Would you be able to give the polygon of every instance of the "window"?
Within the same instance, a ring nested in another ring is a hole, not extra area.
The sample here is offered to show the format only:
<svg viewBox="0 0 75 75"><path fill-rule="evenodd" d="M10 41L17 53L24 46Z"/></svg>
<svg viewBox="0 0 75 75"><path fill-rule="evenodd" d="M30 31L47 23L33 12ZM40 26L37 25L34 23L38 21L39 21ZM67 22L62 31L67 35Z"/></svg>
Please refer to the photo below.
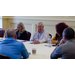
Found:
<svg viewBox="0 0 75 75"><path fill-rule="evenodd" d="M2 16L0 16L0 28L2 28Z"/></svg>

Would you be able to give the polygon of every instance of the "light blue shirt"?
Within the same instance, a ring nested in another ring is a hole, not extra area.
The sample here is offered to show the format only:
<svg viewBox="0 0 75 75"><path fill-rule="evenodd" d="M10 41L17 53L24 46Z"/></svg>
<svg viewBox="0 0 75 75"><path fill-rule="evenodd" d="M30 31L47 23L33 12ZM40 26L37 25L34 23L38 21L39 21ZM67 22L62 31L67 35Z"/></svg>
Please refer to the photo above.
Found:
<svg viewBox="0 0 75 75"><path fill-rule="evenodd" d="M28 58L29 56L29 54L23 43L18 41L13 38L9 37L10 38L7 38L4 40L0 42L0 54L6 55L10 57L11 59L15 59Z"/></svg>
<svg viewBox="0 0 75 75"><path fill-rule="evenodd" d="M41 43L48 42L49 34L47 31L43 30L40 34L38 31L34 33L33 38L32 37L31 41L35 41L36 40L40 42Z"/></svg>

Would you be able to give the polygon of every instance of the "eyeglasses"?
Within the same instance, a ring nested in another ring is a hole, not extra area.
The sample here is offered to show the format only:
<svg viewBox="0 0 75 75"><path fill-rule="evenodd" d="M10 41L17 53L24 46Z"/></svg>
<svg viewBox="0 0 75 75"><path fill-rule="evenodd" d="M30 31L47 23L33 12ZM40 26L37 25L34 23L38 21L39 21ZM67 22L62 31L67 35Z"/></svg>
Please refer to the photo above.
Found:
<svg viewBox="0 0 75 75"><path fill-rule="evenodd" d="M42 28L44 26L39 26L36 28Z"/></svg>
<svg viewBox="0 0 75 75"><path fill-rule="evenodd" d="M19 28L21 27L16 27Z"/></svg>

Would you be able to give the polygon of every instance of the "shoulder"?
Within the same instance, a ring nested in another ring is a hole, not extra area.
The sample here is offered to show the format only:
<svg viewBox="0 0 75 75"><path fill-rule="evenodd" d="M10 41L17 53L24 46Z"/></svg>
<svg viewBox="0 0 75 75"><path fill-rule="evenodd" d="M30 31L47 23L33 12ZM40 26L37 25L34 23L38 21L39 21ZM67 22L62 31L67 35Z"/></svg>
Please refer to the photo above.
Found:
<svg viewBox="0 0 75 75"><path fill-rule="evenodd" d="M20 40L15 40L14 44L15 42L15 45L20 46L18 47L24 46L23 42L19 41Z"/></svg>
<svg viewBox="0 0 75 75"><path fill-rule="evenodd" d="M27 31L23 31L22 33L27 33Z"/></svg>
<svg viewBox="0 0 75 75"><path fill-rule="evenodd" d="M56 47L56 49L57 51L62 50L63 46L65 45L63 44Z"/></svg>
<svg viewBox="0 0 75 75"><path fill-rule="evenodd" d="M17 45L21 45L24 44L20 41L15 40L15 42Z"/></svg>
<svg viewBox="0 0 75 75"><path fill-rule="evenodd" d="M49 34L45 29L43 33L43 34L48 35L49 35Z"/></svg>
<svg viewBox="0 0 75 75"><path fill-rule="evenodd" d="M19 41L16 40L15 46L17 47L22 51L24 48L25 50L25 44L24 46L23 42Z"/></svg>
<svg viewBox="0 0 75 75"><path fill-rule="evenodd" d="M15 32L18 33L18 31Z"/></svg>
<svg viewBox="0 0 75 75"><path fill-rule="evenodd" d="M38 31L34 33L34 35L38 34Z"/></svg>
<svg viewBox="0 0 75 75"><path fill-rule="evenodd" d="M53 38L52 39L52 40L56 40L56 33Z"/></svg>
<svg viewBox="0 0 75 75"><path fill-rule="evenodd" d="M58 36L57 35L56 33L54 37Z"/></svg>
<svg viewBox="0 0 75 75"><path fill-rule="evenodd" d="M44 32L44 33L48 33L45 29Z"/></svg>
<svg viewBox="0 0 75 75"><path fill-rule="evenodd" d="M24 31L20 34L27 34L27 31Z"/></svg>

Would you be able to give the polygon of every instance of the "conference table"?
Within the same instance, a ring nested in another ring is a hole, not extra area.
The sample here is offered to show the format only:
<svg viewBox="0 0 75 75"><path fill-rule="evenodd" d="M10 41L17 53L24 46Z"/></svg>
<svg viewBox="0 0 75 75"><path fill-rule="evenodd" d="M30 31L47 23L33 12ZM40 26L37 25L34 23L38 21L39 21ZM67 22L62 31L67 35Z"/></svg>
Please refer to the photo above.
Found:
<svg viewBox="0 0 75 75"><path fill-rule="evenodd" d="M50 47L49 48L48 43L35 44L30 44L30 41L26 41L28 42L23 42L23 43L30 54L29 58L27 59L50 59L50 56L53 51L56 47L52 46ZM36 48L36 54L33 54L32 51L33 48Z"/></svg>
<svg viewBox="0 0 75 75"><path fill-rule="evenodd" d="M56 47L54 46L49 47L48 44L48 43L35 44L30 43L33 41L28 41L20 40L16 40L19 41L23 42L23 43L25 46L27 50L30 54L28 59L50 59L50 56L53 51ZM32 48L36 48L36 54L33 54L32 52ZM0 38L0 41L4 40L6 38Z"/></svg>

